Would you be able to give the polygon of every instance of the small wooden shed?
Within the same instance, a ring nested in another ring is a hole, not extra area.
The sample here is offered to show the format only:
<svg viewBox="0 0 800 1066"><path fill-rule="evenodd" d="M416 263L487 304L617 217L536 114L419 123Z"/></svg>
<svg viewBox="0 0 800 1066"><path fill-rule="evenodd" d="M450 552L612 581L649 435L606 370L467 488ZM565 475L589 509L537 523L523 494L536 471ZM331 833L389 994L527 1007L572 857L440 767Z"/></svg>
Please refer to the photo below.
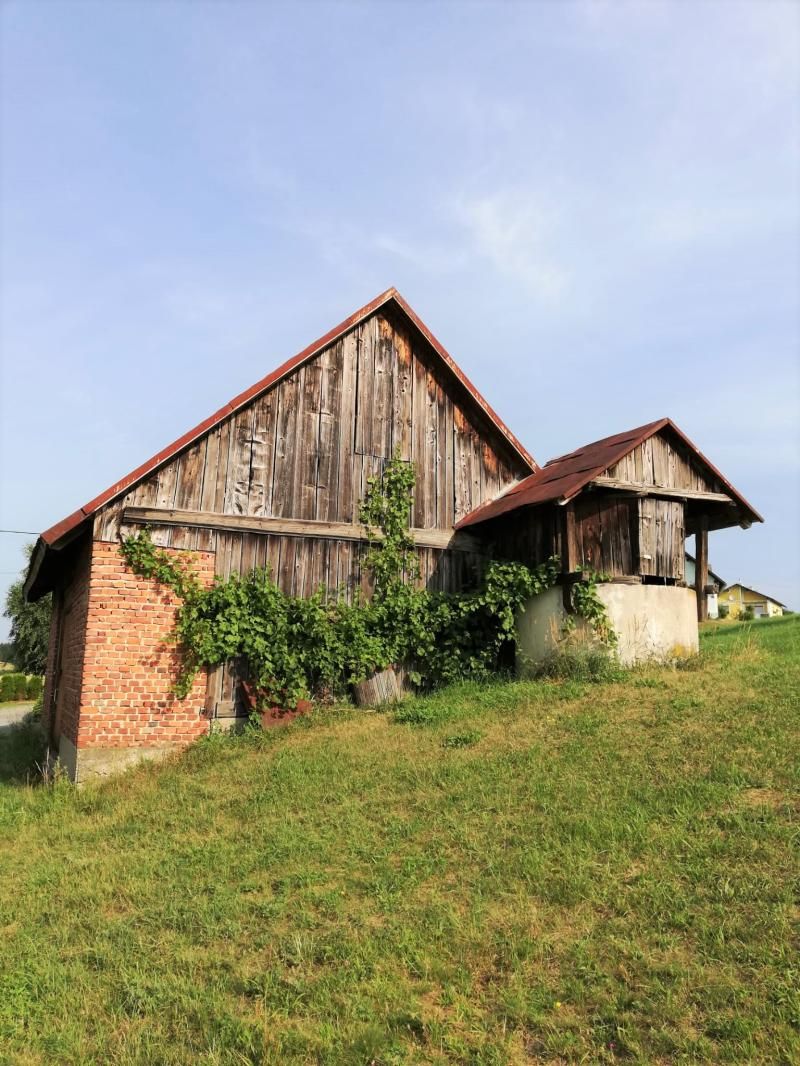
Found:
<svg viewBox="0 0 800 1066"><path fill-rule="evenodd" d="M528 667L554 654L570 598L570 584L588 570L604 573L611 579L597 590L618 638L617 655L623 663L682 657L698 650L698 621L706 618L708 583L708 531L731 526L747 526L763 519L669 418L664 419L597 441L552 461L457 523L457 528L479 534L497 556L534 563L556 554L561 557L563 574L561 603L550 594L531 601L519 621L517 636L518 665ZM693 533L696 538L695 589L687 589L685 579L685 541Z"/></svg>

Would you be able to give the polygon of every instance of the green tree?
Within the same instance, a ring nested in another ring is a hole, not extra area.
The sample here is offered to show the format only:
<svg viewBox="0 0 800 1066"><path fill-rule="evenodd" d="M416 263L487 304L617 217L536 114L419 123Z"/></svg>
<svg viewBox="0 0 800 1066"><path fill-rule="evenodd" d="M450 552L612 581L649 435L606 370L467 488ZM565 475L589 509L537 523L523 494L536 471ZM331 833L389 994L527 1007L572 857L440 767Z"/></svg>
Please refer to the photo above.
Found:
<svg viewBox="0 0 800 1066"><path fill-rule="evenodd" d="M34 603L26 603L23 589L24 572L19 580L12 584L7 592L4 615L11 620L10 638L13 662L18 670L28 674L44 674L46 666L52 608L52 596L48 594ZM27 559L30 560L34 545L29 543L25 548Z"/></svg>

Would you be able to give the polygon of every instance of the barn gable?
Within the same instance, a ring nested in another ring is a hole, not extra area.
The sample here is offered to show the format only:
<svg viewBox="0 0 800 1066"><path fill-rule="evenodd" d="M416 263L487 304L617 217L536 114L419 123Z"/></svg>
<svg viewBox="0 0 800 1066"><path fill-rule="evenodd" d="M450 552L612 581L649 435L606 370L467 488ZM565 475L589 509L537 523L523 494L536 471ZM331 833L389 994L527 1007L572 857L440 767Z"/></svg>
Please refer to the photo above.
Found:
<svg viewBox="0 0 800 1066"><path fill-rule="evenodd" d="M90 523L95 541L112 541L147 522L153 525L155 541L166 546L217 551L220 574L268 564L285 590L305 595L321 582L331 588L360 582L358 535L336 527L354 527L367 482L396 451L418 467L412 523L418 531L438 531L445 536L420 538L424 575L443 587L460 584L459 566L439 557L457 521L537 466L395 289L388 291L156 456L42 536L37 554L51 556L48 567L32 566L28 584L32 596L46 591L57 568L52 553Z"/></svg>

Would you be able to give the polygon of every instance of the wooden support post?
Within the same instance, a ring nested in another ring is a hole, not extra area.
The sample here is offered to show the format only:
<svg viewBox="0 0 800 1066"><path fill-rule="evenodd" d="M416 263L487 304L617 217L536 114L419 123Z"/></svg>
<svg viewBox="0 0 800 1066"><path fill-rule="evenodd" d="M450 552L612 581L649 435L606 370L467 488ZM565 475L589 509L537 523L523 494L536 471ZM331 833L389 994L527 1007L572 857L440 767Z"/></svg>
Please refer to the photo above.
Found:
<svg viewBox="0 0 800 1066"><path fill-rule="evenodd" d="M695 590L696 590L698 619L701 623L707 619L707 603L705 589L708 582L708 517L704 515L698 519L696 534Z"/></svg>
<svg viewBox="0 0 800 1066"><path fill-rule="evenodd" d="M562 585L563 602L566 610L570 610L571 602L571 585L568 575L572 573L578 565L576 546L575 519L574 503L570 502L564 505L561 510L561 547Z"/></svg>
<svg viewBox="0 0 800 1066"><path fill-rule="evenodd" d="M575 540L575 518L574 505L570 502L563 506L561 512L561 553L562 573L568 574L575 570L578 565Z"/></svg>

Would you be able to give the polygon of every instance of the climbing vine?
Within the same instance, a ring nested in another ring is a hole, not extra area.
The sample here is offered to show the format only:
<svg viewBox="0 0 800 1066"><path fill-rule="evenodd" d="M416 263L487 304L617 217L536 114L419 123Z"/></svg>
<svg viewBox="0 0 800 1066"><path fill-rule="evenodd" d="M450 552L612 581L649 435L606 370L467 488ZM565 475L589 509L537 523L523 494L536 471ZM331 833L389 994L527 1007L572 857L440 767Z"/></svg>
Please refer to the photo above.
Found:
<svg viewBox="0 0 800 1066"><path fill-rule="evenodd" d="M349 686L390 665L404 665L415 683L427 687L466 677L484 678L497 669L503 646L513 640L516 615L530 597L555 584L560 566L556 557L537 567L491 560L473 588L455 595L419 588L419 564L409 527L414 483L413 467L395 456L369 484L359 515L370 541L365 563L374 584L372 597L347 603L342 595L330 597L323 586L307 599L283 594L265 568L224 579L218 576L210 587L202 586L186 561L154 545L148 529L122 540L121 553L133 571L172 589L179 598L174 637L181 652L176 694L186 696L200 667L211 668L236 658L244 662L258 705L290 707L309 695L342 694ZM606 638L610 632L602 604L592 594L593 585L573 587L573 606Z"/></svg>
<svg viewBox="0 0 800 1066"><path fill-rule="evenodd" d="M570 587L570 603L573 613L567 616L563 628L566 635L575 629L575 616L581 617L589 623L599 641L611 648L617 646L617 635L609 620L606 607L597 592L598 585L610 581L609 576L588 567L582 567L575 573L581 576Z"/></svg>

